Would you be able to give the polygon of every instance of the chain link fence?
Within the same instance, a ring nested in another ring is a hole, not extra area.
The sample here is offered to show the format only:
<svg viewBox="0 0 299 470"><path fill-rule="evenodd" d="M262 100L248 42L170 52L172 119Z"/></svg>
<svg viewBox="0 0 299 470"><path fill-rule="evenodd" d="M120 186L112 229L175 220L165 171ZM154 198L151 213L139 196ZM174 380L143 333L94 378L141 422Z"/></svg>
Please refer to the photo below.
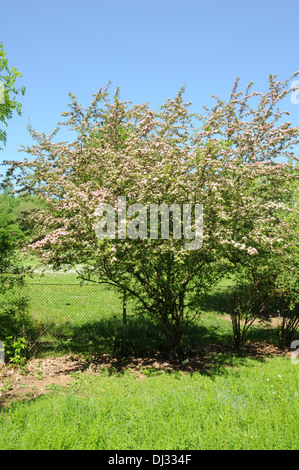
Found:
<svg viewBox="0 0 299 470"><path fill-rule="evenodd" d="M133 316L131 305L125 306L123 295L96 284L62 283L27 282L24 293L29 299L29 322L25 329L25 335L28 342L28 355L36 357L54 353L101 353L108 350L112 351L121 346L120 342L124 341L124 328L123 315Z"/></svg>
<svg viewBox="0 0 299 470"><path fill-rule="evenodd" d="M126 300L123 294L110 289L106 286L94 283L64 282L54 282L51 278L51 282L27 282L25 289L29 302L30 323L25 332L25 336L28 342L28 353L30 357L38 357L52 354L83 353L97 354L106 353L118 353L125 349L128 352L142 354L163 347L164 339L159 319L155 321L147 316L134 313L134 302ZM209 300L209 307L220 311L225 293L231 286L226 286L215 290L213 299Z"/></svg>
<svg viewBox="0 0 299 470"><path fill-rule="evenodd" d="M26 339L26 353L28 358L81 353L87 355L130 353L145 354L159 350L165 346L165 342L159 319L154 320L145 315L135 314L133 300L126 301L124 294L95 283L67 282L67 278L54 280L53 277L42 281L27 281L22 293L28 300L29 320L25 322L20 336ZM206 307L201 304L202 310L195 322L184 329L189 341L214 342L232 342L232 327L226 306L227 293L233 289L233 284L214 288L208 297ZM271 340L277 334L271 327ZM208 315L201 315L205 310ZM277 327L278 323L270 326Z"/></svg>
<svg viewBox="0 0 299 470"><path fill-rule="evenodd" d="M39 280L37 275L34 281L27 280L21 295L28 299L28 316L24 322L19 336L26 339L26 354L28 358L32 358L77 353L96 355L106 353L110 354L129 353L147 354L160 349L166 346L159 319L151 319L145 312L144 315L134 313L134 301L125 299L124 294L108 288L104 285L93 283L81 283L72 279L70 283L68 277L60 276L57 280L51 275ZM227 287L216 289L215 304L209 306L218 311L222 302L222 298L220 294L227 290ZM198 334L202 335L202 330Z"/></svg>

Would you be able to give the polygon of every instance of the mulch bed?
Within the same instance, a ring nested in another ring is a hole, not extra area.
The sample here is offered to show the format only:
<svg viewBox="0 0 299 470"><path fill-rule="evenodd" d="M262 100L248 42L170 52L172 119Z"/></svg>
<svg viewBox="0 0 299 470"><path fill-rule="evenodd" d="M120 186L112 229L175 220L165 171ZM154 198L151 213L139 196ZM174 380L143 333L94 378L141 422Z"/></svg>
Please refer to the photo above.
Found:
<svg viewBox="0 0 299 470"><path fill-rule="evenodd" d="M164 355L158 353L148 357L140 357L130 356L120 359L112 357L106 354L94 357L88 360L80 356L70 355L59 357L51 357L39 359L31 359L22 367L8 365L0 367L0 406L7 406L16 401L35 398L56 387L63 387L74 380L72 373L80 372L85 373L101 373L101 369L106 369L112 373L126 369L131 369L139 379L146 377L142 372L145 367L171 373L175 371L209 373L217 365L229 366L225 359L229 355L233 354L239 357L248 357L263 360L273 357L290 355L289 349L283 350L266 342L252 342L244 345L238 349L228 344L191 345L188 349L188 353L182 363L171 364Z"/></svg>

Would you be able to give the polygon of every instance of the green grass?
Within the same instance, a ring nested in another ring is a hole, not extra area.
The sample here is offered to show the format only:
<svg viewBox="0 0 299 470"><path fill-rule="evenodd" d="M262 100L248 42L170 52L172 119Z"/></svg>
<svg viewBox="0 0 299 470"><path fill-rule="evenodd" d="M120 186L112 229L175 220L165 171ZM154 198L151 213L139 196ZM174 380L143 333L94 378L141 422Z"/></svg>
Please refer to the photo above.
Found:
<svg viewBox="0 0 299 470"><path fill-rule="evenodd" d="M46 395L33 400L14 404L0 412L0 449L23 449L27 450L48 449L64 450L69 449L149 450L238 449L298 449L299 441L297 430L299 417L298 396L299 377L298 368L287 358L275 358L264 361L246 359L240 364L238 358L231 358L231 366L209 375L203 375L199 373L187 374L181 372L167 373L151 369L141 380L133 370L112 374L102 370L100 374L76 374L74 382L61 391L51 391Z"/></svg>

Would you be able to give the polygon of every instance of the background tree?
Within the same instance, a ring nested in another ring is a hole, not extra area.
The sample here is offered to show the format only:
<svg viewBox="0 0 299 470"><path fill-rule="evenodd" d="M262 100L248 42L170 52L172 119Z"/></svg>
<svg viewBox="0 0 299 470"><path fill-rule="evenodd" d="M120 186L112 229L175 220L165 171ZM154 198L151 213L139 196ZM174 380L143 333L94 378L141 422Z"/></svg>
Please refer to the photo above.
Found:
<svg viewBox="0 0 299 470"><path fill-rule="evenodd" d="M25 235L12 215L17 203L15 198L7 188L0 195L0 339L4 342L6 360L15 360L16 345L25 345L26 330L30 327L31 323L28 312L28 300L21 288L24 286L25 276L24 268L19 264L19 251L22 243L25 239Z"/></svg>
<svg viewBox="0 0 299 470"><path fill-rule="evenodd" d="M16 82L18 78L22 77L22 75L17 69L13 67L9 68L8 63L7 54L5 51L2 43L0 43L0 82L4 87L4 103L0 103L0 122L7 126L7 121L12 118L14 110L18 115L21 115L21 103L16 99L18 94L21 93L23 96L25 92L25 86L19 87L21 88L16 87ZM7 136L5 129L0 129L0 142L6 143Z"/></svg>
<svg viewBox="0 0 299 470"><path fill-rule="evenodd" d="M13 208L17 205L15 199L11 194L8 182L4 182L4 190L0 195L0 339L5 342L7 358L9 348L13 356L15 338L22 334L22 329L27 318L27 299L22 295L20 295L20 287L24 281L24 277L21 269L18 263L18 252L17 247L20 241L24 237L22 231L12 215ZM24 87L17 88L16 82L22 75L16 68L8 66L7 54L5 51L2 43L0 43L0 80L1 90L0 113L0 123L7 126L7 121L12 118L14 112L21 116L21 104L17 99L18 93L24 95L25 91ZM5 129L0 128L0 143L6 144L7 137ZM0 145L0 150L4 149Z"/></svg>

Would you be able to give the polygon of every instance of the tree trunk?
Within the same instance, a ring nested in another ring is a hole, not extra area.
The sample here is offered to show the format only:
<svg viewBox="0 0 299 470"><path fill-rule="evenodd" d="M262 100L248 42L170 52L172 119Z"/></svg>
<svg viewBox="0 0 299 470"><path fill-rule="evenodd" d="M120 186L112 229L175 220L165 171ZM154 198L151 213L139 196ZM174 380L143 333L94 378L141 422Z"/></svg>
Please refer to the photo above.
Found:
<svg viewBox="0 0 299 470"><path fill-rule="evenodd" d="M183 311L183 303L180 304L178 311L174 306L170 311L166 309L161 313L161 318L163 330L165 337L167 347L167 351L169 356L170 362L175 363L180 362L182 359L183 348L182 347L182 333Z"/></svg>

